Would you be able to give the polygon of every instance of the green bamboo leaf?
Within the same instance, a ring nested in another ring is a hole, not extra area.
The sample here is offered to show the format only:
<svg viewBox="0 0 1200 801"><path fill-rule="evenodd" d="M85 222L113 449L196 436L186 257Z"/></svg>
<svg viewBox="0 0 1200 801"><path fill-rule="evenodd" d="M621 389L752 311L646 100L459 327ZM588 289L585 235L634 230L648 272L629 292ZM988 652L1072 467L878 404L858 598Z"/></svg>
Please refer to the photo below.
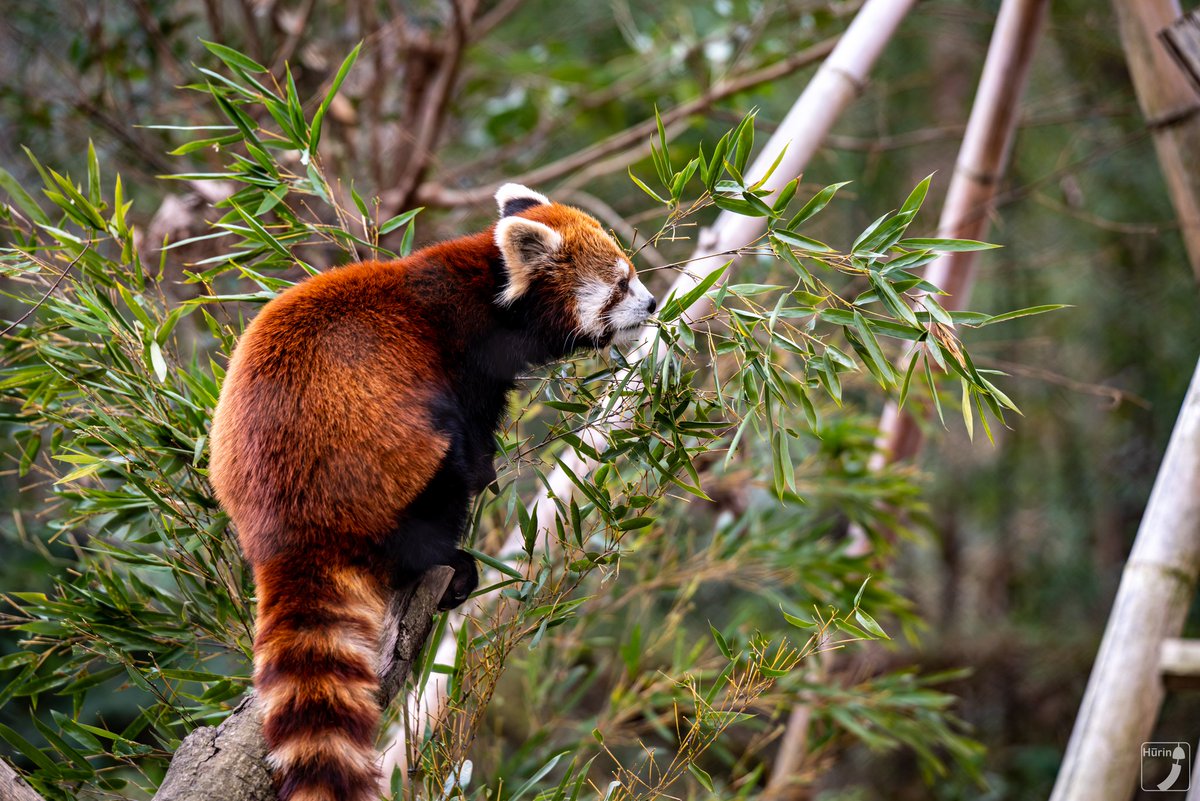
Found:
<svg viewBox="0 0 1200 801"><path fill-rule="evenodd" d="M722 277L732 262L731 260L702 278L697 285L680 297L672 296L665 302L658 318L663 322L671 322L692 306L702 296Z"/></svg>
<svg viewBox="0 0 1200 801"><path fill-rule="evenodd" d="M462 548L473 557L503 574L518 580L524 581L526 577L505 562L481 551L468 547Z"/></svg>
<svg viewBox="0 0 1200 801"><path fill-rule="evenodd" d="M0 188L5 191L21 211L36 223L49 224L49 219L37 203L12 175L0 167Z"/></svg>
<svg viewBox="0 0 1200 801"><path fill-rule="evenodd" d="M42 750L37 748L14 730L4 724L0 724L0 736L19 752L43 770L53 775L57 774L57 766Z"/></svg>
<svg viewBox="0 0 1200 801"><path fill-rule="evenodd" d="M900 214L905 215L910 219L920 210L926 196L933 176L931 174L922 180L912 191L900 209Z"/></svg>
<svg viewBox="0 0 1200 801"><path fill-rule="evenodd" d="M710 631L719 650L725 659L733 659L733 654L724 636L710 623Z"/></svg>
<svg viewBox="0 0 1200 801"><path fill-rule="evenodd" d="M907 368L902 382L897 405L898 409L903 409L910 389L911 380L918 362L917 358L914 356L909 359L909 364Z"/></svg>
<svg viewBox="0 0 1200 801"><path fill-rule="evenodd" d="M1025 308L988 317L987 320L976 324L979 327L1007 321L1023 317L1041 314L1065 308L1069 308L1069 306L1064 304L1049 304Z"/></svg>
<svg viewBox="0 0 1200 801"><path fill-rule="evenodd" d="M92 140L89 138L87 151L88 187L88 199L93 207L98 207L102 205L99 163Z"/></svg>
<svg viewBox="0 0 1200 801"><path fill-rule="evenodd" d="M411 222L420 212L424 210L424 207L419 207L404 212L391 218L380 225L379 232L381 236L389 233Z"/></svg>
<svg viewBox="0 0 1200 801"><path fill-rule="evenodd" d="M786 230L776 228L772 230L771 235L790 246L804 251L822 253L829 253L834 252L833 248L817 240Z"/></svg>
<svg viewBox="0 0 1200 801"><path fill-rule="evenodd" d="M999 245L972 240L935 238L912 238L901 240L895 244L906 249L926 249L939 252L963 252L993 249L1000 247Z"/></svg>
<svg viewBox="0 0 1200 801"><path fill-rule="evenodd" d="M693 762L688 762L688 770L707 791L711 793L714 792L714 786L710 775Z"/></svg>
<svg viewBox="0 0 1200 801"><path fill-rule="evenodd" d="M825 208L840 188L848 184L850 182L841 182L826 187L819 192L803 206L784 228L792 230L818 213Z"/></svg>
<svg viewBox="0 0 1200 801"><path fill-rule="evenodd" d="M168 368L158 341L152 339L149 345L149 352L152 368L156 377L160 383L166 382Z"/></svg>
<svg viewBox="0 0 1200 801"><path fill-rule="evenodd" d="M860 626L876 638L881 639L891 639L880 625L876 622L874 618L862 610L855 610L855 618Z"/></svg>
<svg viewBox="0 0 1200 801"><path fill-rule="evenodd" d="M360 41L341 64L324 99L314 115L309 136L308 149L310 154L315 154L318 149L322 122L327 111L348 73L358 58L363 43Z"/></svg>
<svg viewBox="0 0 1200 801"><path fill-rule="evenodd" d="M627 172L629 177L640 189L659 203L665 205L669 203L669 201L661 197L642 181L632 172L632 168L628 168Z"/></svg>
<svg viewBox="0 0 1200 801"><path fill-rule="evenodd" d="M894 383L896 378L894 370L884 355L871 327L861 313L855 310L853 314L856 329L862 337L863 343L872 363L878 372L878 377L882 386L886 387Z"/></svg>
<svg viewBox="0 0 1200 801"><path fill-rule="evenodd" d="M969 438L973 441L974 427L974 419L971 401L971 391L968 382L964 379L960 379L962 387L961 412Z"/></svg>
<svg viewBox="0 0 1200 801"><path fill-rule="evenodd" d="M902 320L909 325L919 329L920 325L915 314L906 301L899 296L889 282L877 273L873 271L868 274L870 283L874 287L880 298L892 315Z"/></svg>
<svg viewBox="0 0 1200 801"><path fill-rule="evenodd" d="M256 73L267 73L267 68L242 53L227 46L201 39L201 44L227 65Z"/></svg>
<svg viewBox="0 0 1200 801"><path fill-rule="evenodd" d="M808 629L816 626L816 623L790 614L781 610L784 618L787 623L798 628Z"/></svg>
<svg viewBox="0 0 1200 801"><path fill-rule="evenodd" d="M800 178L794 178L782 188L772 204L773 209L777 216L782 214L797 192Z"/></svg>

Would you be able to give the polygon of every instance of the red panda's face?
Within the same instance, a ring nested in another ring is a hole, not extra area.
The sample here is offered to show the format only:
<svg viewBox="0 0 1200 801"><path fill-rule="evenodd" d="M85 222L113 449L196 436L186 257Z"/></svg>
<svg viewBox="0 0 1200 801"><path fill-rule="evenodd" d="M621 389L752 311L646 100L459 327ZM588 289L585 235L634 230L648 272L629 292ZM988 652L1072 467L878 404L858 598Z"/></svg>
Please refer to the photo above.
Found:
<svg viewBox="0 0 1200 801"><path fill-rule="evenodd" d="M498 301L506 305L531 292L539 302L549 304L565 330L564 335L581 343L590 343L598 347L632 342L656 307L656 301L640 281L625 253L594 218L576 209L550 202L543 196L517 184L507 184L496 194L502 217L494 233L508 272L508 284Z"/></svg>

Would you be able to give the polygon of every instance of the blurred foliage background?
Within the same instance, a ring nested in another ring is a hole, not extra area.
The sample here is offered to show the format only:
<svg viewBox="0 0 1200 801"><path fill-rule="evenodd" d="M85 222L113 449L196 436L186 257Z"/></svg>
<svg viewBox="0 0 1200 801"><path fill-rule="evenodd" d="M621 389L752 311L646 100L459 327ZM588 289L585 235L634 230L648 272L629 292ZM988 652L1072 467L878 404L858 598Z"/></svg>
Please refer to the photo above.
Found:
<svg viewBox="0 0 1200 801"><path fill-rule="evenodd" d="M844 737L817 754L809 786L817 798L1032 798L1049 793L1120 574L1197 354L1200 331L1196 292L1149 137L1131 91L1111 9L1105 3L1054 2L1023 105L1022 120L989 239L1005 247L984 254L972 308L995 312L1043 303L1068 303L1073 308L966 335L977 365L1010 373L1005 389L1024 411L989 441L935 426L915 473L928 521L899 545L889 587L912 602L894 607L917 634L853 653L841 681L848 686L912 666L922 675L966 668L938 689L958 697L954 712L987 749L979 764L984 785L961 766L927 784L910 749L882 750L868 738ZM792 0L632 3L571 0L504 0L483 6L465 38L443 3L278 0L10 2L0 23L0 165L25 187L40 181L22 147L61 172L83 176L90 139L107 171L122 173L147 263L158 264L157 244L207 233L221 184L157 181L158 174L215 169L222 159L211 147L168 156L192 137L156 126L213 125L214 110L179 88L218 66L200 38L232 46L280 73L288 63L301 98L322 97L345 54L363 40L362 54L328 113L321 143L325 172L380 203L380 219L422 205L417 245L487 224L492 185L523 179L557 199L581 205L622 234L657 228L654 205L629 182L624 168L650 175L647 132L599 153L595 146L664 112L673 141L686 151L713 140L753 107L765 131L787 111L812 71L798 55L842 31L856 4ZM798 582L795 530L818 536L846 525L837 483L860 473L881 399L856 391L847 412L832 416L810 453L812 506L791 516L746 511L765 504L736 472L713 480L714 505L695 503L674 510L679 544L666 537L625 563L619 609L602 608L505 675L475 759L494 774L530 775L568 729L587 736L603 703L581 688L551 721L521 698L558 698L566 664L625 660L642 648L665 671L677 655L648 633L683 629L707 638L705 614L725 630L751 631L775 610L760 594L738 592L739 584ZM947 184L999 3L920 2L872 73L873 78L804 175L805 191L853 180L806 234L843 244L932 172L927 230ZM54 536L51 477L42 469L18 475L19 442L6 435L0 490L7 513L0 522L0 589L45 592L80 559L77 540ZM704 574L705 543L689 537L744 515L748 546ZM137 712L129 691L96 697L74 713L118 731ZM1170 695L1155 740L1189 739L1198 710L1194 696ZM738 757L760 746L735 742L705 765L713 775L750 772ZM0 708L0 723L34 738L29 699L14 698ZM212 254L203 241L171 252L167 276ZM661 242L641 266L685 258L694 243ZM767 80L723 97L728 80L761 71ZM686 587L696 573L704 580L684 594L638 593L645 586ZM19 651L20 633L0 633L0 656ZM166 279L161 290L182 300L196 289ZM632 719L649 715L647 705L611 706ZM669 110L708 96L689 116L670 117ZM44 698L31 714L43 718L55 702ZM16 318L21 307L6 298L4 318ZM309 262L345 259L331 248ZM403 227L384 242L399 250Z"/></svg>

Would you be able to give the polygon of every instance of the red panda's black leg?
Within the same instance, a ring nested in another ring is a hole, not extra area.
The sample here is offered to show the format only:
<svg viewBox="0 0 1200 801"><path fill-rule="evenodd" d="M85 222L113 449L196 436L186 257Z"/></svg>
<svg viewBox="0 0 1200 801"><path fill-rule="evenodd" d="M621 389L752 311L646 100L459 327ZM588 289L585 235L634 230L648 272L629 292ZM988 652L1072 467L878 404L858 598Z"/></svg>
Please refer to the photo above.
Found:
<svg viewBox="0 0 1200 801"><path fill-rule="evenodd" d="M479 577L476 560L468 553L460 549L454 553L449 565L454 568L455 572L453 577L438 605L438 609L445 610L456 608L468 599L472 592L478 587Z"/></svg>
<svg viewBox="0 0 1200 801"><path fill-rule="evenodd" d="M395 529L387 538L387 553L396 585L411 581L435 565L449 565L455 569L455 574L438 606L443 610L459 606L479 584L474 558L457 547L467 524L472 493L470 487L473 477L457 448L453 446L429 484L404 511Z"/></svg>

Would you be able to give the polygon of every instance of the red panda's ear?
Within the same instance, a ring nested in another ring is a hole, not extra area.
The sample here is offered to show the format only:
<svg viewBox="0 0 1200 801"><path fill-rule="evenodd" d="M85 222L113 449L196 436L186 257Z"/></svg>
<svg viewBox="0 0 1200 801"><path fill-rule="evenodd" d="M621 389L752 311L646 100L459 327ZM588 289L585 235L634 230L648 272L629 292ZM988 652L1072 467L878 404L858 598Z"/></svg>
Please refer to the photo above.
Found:
<svg viewBox="0 0 1200 801"><path fill-rule="evenodd" d="M519 217L505 217L498 222L495 229L495 241L501 252L509 281L498 301L505 306L511 304L526 292L535 273L552 265L555 254L562 245L563 239L559 233L548 226L535 221Z"/></svg>
<svg viewBox="0 0 1200 801"><path fill-rule="evenodd" d="M522 185L514 183L507 183L500 187L495 196L501 218L512 216L535 206L542 205L549 205L550 202L547 197Z"/></svg>

